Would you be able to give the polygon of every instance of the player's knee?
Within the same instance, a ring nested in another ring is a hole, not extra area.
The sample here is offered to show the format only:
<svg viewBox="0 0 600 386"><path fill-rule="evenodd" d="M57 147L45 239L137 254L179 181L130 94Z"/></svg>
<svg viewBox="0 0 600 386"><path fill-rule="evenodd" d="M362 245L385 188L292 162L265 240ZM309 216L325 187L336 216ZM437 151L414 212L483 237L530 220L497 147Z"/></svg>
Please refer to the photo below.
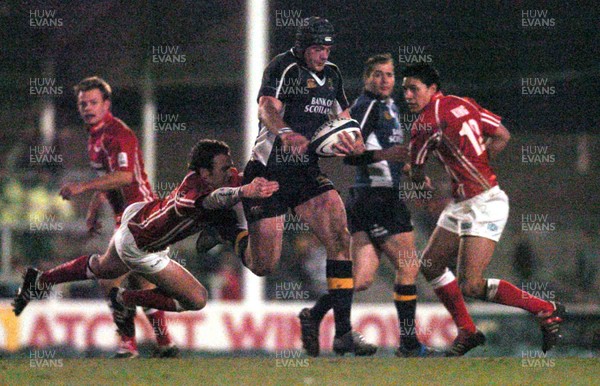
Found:
<svg viewBox="0 0 600 386"><path fill-rule="evenodd" d="M253 273L257 276L262 277L266 276L272 273L274 269L269 265L259 264L261 265L250 265L250 267L248 267L251 271Z"/></svg>
<svg viewBox="0 0 600 386"><path fill-rule="evenodd" d="M464 296L474 298L483 298L485 293L485 289L480 281L476 280L463 279L459 281L460 289Z"/></svg>
<svg viewBox="0 0 600 386"><path fill-rule="evenodd" d="M350 245L350 234L347 228L343 227L335 228L334 231L330 238L325 242L327 243L326 248L331 251L335 256L346 251L349 251Z"/></svg>
<svg viewBox="0 0 600 386"><path fill-rule="evenodd" d="M354 286L354 290L357 292L363 291L368 289L369 288L370 288L373 283L373 278L357 278L355 281Z"/></svg>
<svg viewBox="0 0 600 386"><path fill-rule="evenodd" d="M197 311L202 309L206 306L208 298L208 293L206 289L202 286L193 297L188 298L180 300L180 303L186 311Z"/></svg>

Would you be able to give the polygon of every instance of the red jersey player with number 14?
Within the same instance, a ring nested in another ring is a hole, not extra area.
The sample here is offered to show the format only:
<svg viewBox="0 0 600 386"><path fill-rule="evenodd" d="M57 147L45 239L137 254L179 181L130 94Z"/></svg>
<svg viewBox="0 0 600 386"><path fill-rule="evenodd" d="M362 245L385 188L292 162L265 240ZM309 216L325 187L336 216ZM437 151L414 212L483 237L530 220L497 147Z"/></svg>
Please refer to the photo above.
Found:
<svg viewBox="0 0 600 386"><path fill-rule="evenodd" d="M411 127L410 153L411 157L411 178L418 183L425 182L424 166L430 152L436 153L452 180L452 190L454 201L445 208L423 254L423 261L431 262L421 267L424 276L432 285L437 295L451 314L460 332L446 356L460 356L485 342L485 336L477 330L466 308L462 294L469 297L524 309L535 315L540 325L543 336L542 348L545 352L554 346L560 338L559 329L566 310L562 304L538 298L503 280L483 277L508 218L509 207L508 198L498 185L497 178L489 164L489 158L504 149L510 137L499 116L481 107L473 99L441 94L439 73L428 64L418 64L407 67L403 72L403 84L404 96L411 112L420 114ZM452 259L458 259L458 280L448 268Z"/></svg>

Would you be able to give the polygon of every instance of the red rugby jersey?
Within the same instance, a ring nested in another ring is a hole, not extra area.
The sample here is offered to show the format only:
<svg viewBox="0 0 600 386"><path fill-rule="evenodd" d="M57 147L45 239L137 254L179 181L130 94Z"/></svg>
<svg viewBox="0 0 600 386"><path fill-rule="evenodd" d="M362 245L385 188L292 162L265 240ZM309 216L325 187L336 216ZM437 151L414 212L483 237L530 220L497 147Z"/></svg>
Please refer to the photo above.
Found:
<svg viewBox="0 0 600 386"><path fill-rule="evenodd" d="M134 180L130 185L105 192L118 223L125 208L132 203L153 200L155 197L144 169L143 157L136 137L132 130L123 122L107 112L101 122L89 128L88 151L91 166L101 175L118 171L126 171L133 172Z"/></svg>
<svg viewBox="0 0 600 386"><path fill-rule="evenodd" d="M460 201L473 197L497 185L497 178L489 164L489 157L484 143L486 138L494 134L501 123L501 117L481 107L472 98L464 98L451 95L446 96L439 92L433 96L431 101L423 110L412 125L410 147L411 161L412 165L422 165L426 162L429 152L435 153L444 165L452 180L452 192L455 199Z"/></svg>
<svg viewBox="0 0 600 386"><path fill-rule="evenodd" d="M170 245L199 231L206 223L215 219L221 212L217 210L208 210L202 207L202 200L216 189L210 185L197 173L192 171L188 173L180 185L167 197L161 200L155 200L146 204L127 224L139 248L145 251L151 252L163 250Z"/></svg>

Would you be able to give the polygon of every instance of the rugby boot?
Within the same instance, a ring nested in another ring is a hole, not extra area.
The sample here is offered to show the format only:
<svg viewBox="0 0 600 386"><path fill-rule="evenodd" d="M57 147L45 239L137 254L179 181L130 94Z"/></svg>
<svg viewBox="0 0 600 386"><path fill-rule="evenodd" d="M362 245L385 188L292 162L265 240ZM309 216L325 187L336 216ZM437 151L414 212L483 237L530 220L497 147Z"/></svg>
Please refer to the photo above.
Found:
<svg viewBox="0 0 600 386"><path fill-rule="evenodd" d="M314 357L318 357L320 353L319 338L319 327L320 323L312 318L311 311L309 308L303 308L300 313L299 316L301 328L301 338L303 346L308 356Z"/></svg>
<svg viewBox="0 0 600 386"><path fill-rule="evenodd" d="M370 356L374 354L377 350L377 346L366 342L363 336L359 333L355 331L350 331L338 338L334 338L333 347L334 352L339 355L343 355L347 353L353 353L357 356Z"/></svg>
<svg viewBox="0 0 600 386"><path fill-rule="evenodd" d="M446 357L453 357L462 356L477 346L484 345L486 340L485 336L481 331L477 330L475 333L471 334L464 332L460 331L449 350L445 354Z"/></svg>
<svg viewBox="0 0 600 386"><path fill-rule="evenodd" d="M540 325L543 336L542 350L545 353L556 345L562 337L560 334L560 325L564 320L566 314L566 310L563 304L551 301L554 307L553 312L541 312L536 316Z"/></svg>

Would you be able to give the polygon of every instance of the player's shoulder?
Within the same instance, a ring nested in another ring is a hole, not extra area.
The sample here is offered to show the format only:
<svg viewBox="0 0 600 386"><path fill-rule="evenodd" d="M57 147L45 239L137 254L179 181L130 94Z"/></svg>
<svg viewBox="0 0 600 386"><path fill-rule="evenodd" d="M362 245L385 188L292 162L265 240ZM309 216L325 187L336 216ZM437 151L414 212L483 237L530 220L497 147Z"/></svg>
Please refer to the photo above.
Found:
<svg viewBox="0 0 600 386"><path fill-rule="evenodd" d="M367 109L373 104L377 101L374 97L363 92L353 103L351 107L351 112L358 112L363 111Z"/></svg>
<svg viewBox="0 0 600 386"><path fill-rule="evenodd" d="M179 190L182 193L186 193L190 191L194 191L201 194L206 194L210 192L211 188L207 181L194 171L188 171L181 184Z"/></svg>
<svg viewBox="0 0 600 386"><path fill-rule="evenodd" d="M342 75L341 72L338 66L335 64L329 61L326 61L325 64L325 71L328 71L340 77L341 79Z"/></svg>
<svg viewBox="0 0 600 386"><path fill-rule="evenodd" d="M441 104L446 110L450 109L461 108L461 106L470 111L479 111L481 108L473 98L467 97L463 97L452 95L444 95L440 100Z"/></svg>
<svg viewBox="0 0 600 386"><path fill-rule="evenodd" d="M291 49L275 56L269 63L268 68L275 72L282 73L285 71L295 67L299 67L298 64L298 60Z"/></svg>
<svg viewBox="0 0 600 386"><path fill-rule="evenodd" d="M113 116L106 124L105 133L112 137L135 137L134 133L128 125L120 119Z"/></svg>

